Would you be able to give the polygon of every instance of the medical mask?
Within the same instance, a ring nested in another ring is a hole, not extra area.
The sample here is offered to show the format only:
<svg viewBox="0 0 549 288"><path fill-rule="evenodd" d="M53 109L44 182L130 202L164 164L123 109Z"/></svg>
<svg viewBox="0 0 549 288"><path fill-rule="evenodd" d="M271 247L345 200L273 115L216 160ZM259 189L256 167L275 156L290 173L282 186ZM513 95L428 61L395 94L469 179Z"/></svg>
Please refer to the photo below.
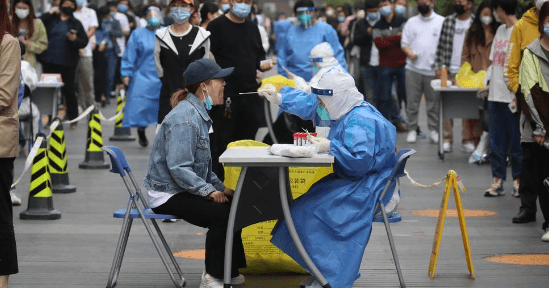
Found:
<svg viewBox="0 0 549 288"><path fill-rule="evenodd" d="M251 10L251 5L250 5L243 3L234 3L232 7L232 13L239 18L245 18L250 14Z"/></svg>
<svg viewBox="0 0 549 288"><path fill-rule="evenodd" d="M230 7L231 9L230 4L224 4L222 5L221 6L221 10L225 13L227 13L230 9Z"/></svg>
<svg viewBox="0 0 549 288"><path fill-rule="evenodd" d="M431 11L431 7L428 5L426 4L421 5L417 6L418 11L421 15L425 15L429 13Z"/></svg>
<svg viewBox="0 0 549 288"><path fill-rule="evenodd" d="M406 7L402 5L396 5L395 8L395 14L399 16L403 16L406 12Z"/></svg>
<svg viewBox="0 0 549 288"><path fill-rule="evenodd" d="M27 17L29 14L29 9L22 9L16 8L15 11L15 13L19 19L23 19L27 18Z"/></svg>
<svg viewBox="0 0 549 288"><path fill-rule="evenodd" d="M86 1L87 0L76 0L76 3L78 7L83 7L85 5Z"/></svg>
<svg viewBox="0 0 549 288"><path fill-rule="evenodd" d="M75 8L69 7L62 7L61 10L65 15L69 16L69 17L73 15L74 9Z"/></svg>
<svg viewBox="0 0 549 288"><path fill-rule="evenodd" d="M322 120L330 120L330 117L328 112L325 108L320 105L318 105L316 111L317 113L321 119Z"/></svg>
<svg viewBox="0 0 549 288"><path fill-rule="evenodd" d="M387 6L384 6L379 9L379 14L380 12L381 16L387 17L392 14L392 9L390 5L385 5Z"/></svg>
<svg viewBox="0 0 549 288"><path fill-rule="evenodd" d="M546 36L549 37L549 24L548 24L544 26L544 30L543 31Z"/></svg>
<svg viewBox="0 0 549 288"><path fill-rule="evenodd" d="M118 11L122 13L126 12L128 10L128 6L124 4L119 4L118 7Z"/></svg>
<svg viewBox="0 0 549 288"><path fill-rule="evenodd" d="M116 13L117 12L111 12L110 14L111 18L113 18L114 20Z"/></svg>
<svg viewBox="0 0 549 288"><path fill-rule="evenodd" d="M493 15L494 17L497 22L502 22L498 15L497 14L496 10L495 12L494 10Z"/></svg>
<svg viewBox="0 0 549 288"><path fill-rule="evenodd" d="M378 12L372 12L374 13L368 12L367 15L367 19L371 21L374 21L379 19L380 17L380 13Z"/></svg>
<svg viewBox="0 0 549 288"><path fill-rule="evenodd" d="M175 8L171 8L170 13L171 16L174 21L179 24L182 24L188 21L191 15L190 8L178 7L173 7Z"/></svg>
<svg viewBox="0 0 549 288"><path fill-rule="evenodd" d="M490 16L482 16L481 15L480 20L484 25L490 25L492 22L492 17Z"/></svg>
<svg viewBox="0 0 549 288"><path fill-rule="evenodd" d="M454 11L458 14L456 15L463 15L461 14L465 13L465 8L464 6L460 4L456 4L454 7Z"/></svg>
<svg viewBox="0 0 549 288"><path fill-rule="evenodd" d="M302 14L298 16L298 17L302 24L307 25L311 23L312 19L312 15L305 13Z"/></svg>
<svg viewBox="0 0 549 288"><path fill-rule="evenodd" d="M317 74L320 69L321 68L317 66L313 66L313 76Z"/></svg>
<svg viewBox="0 0 549 288"><path fill-rule="evenodd" d="M343 16L338 16L337 20L338 20L339 23L341 23L345 21L345 17Z"/></svg>
<svg viewBox="0 0 549 288"><path fill-rule="evenodd" d="M327 10L326 13L327 18L328 17L332 17L333 15L333 10Z"/></svg>
<svg viewBox="0 0 549 288"><path fill-rule="evenodd" d="M204 103L205 107L208 111L212 109L213 101L213 100L210 95L208 90L206 88L207 94L207 98L202 91L204 99Z"/></svg>
<svg viewBox="0 0 549 288"><path fill-rule="evenodd" d="M158 27L160 25L161 19L159 17L155 16L151 16L148 20L147 18L147 24L151 27Z"/></svg>

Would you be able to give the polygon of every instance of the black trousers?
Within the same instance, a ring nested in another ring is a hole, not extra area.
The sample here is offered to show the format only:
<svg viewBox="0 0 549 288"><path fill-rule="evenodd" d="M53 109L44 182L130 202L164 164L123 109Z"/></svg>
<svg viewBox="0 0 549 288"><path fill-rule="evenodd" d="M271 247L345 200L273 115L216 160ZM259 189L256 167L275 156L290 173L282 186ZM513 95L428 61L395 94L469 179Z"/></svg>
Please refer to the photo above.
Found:
<svg viewBox="0 0 549 288"><path fill-rule="evenodd" d="M106 88L106 66L105 62L106 60L104 54L95 49L93 51L93 56L94 78L94 83L95 101L100 102L102 96L109 97L105 94Z"/></svg>
<svg viewBox="0 0 549 288"><path fill-rule="evenodd" d="M520 210L535 214L537 212L536 199L539 194L539 202L545 221L542 227L547 227L547 223L549 223L549 193L543 183L543 182L549 175L549 150L535 143L522 143L523 154L523 158L521 170L521 181L519 191L521 202Z"/></svg>
<svg viewBox="0 0 549 288"><path fill-rule="evenodd" d="M13 223L13 212L11 199L9 191L13 180L13 165L15 158L0 158L0 275L9 275L18 273L18 266L15 237Z"/></svg>
<svg viewBox="0 0 549 288"><path fill-rule="evenodd" d="M46 73L61 74L62 80L64 84L62 90L65 97L65 101L67 109L67 115L70 120L75 119L78 115L78 104L77 99L75 93L75 83L76 67L67 67L54 64L47 63L43 63L43 72ZM52 117L56 117L58 115L52 115Z"/></svg>
<svg viewBox="0 0 549 288"><path fill-rule="evenodd" d="M152 210L156 213L175 215L191 224L208 229L206 236L205 251L205 268L207 273L216 278L223 279L224 271L225 243L227 227L230 209L230 202L224 203L215 203L208 198L202 197L185 192L181 192L171 197L167 202L160 206ZM232 261L231 277L235 277L239 275L238 268L246 268L246 261L240 231L234 233Z"/></svg>

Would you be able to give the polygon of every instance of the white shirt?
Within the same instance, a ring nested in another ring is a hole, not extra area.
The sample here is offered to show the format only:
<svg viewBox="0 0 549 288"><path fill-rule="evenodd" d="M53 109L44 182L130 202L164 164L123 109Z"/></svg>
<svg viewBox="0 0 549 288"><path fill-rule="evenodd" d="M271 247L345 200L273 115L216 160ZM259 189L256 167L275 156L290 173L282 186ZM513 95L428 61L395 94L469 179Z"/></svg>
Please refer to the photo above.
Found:
<svg viewBox="0 0 549 288"><path fill-rule="evenodd" d="M445 18L432 11L430 17L424 17L421 15L417 15L409 19L406 23L403 30L401 41L401 47L408 45L417 56L417 59L413 62L408 56L406 62L406 69L411 70L426 76L435 76L435 72L433 68L437 45L440 36L443 23Z"/></svg>
<svg viewBox="0 0 549 288"><path fill-rule="evenodd" d="M118 20L122 31L130 31L129 21L128 20L127 16L119 12L115 12L115 14L114 19ZM123 37L118 37L117 36L116 41L120 49L120 54L116 56L121 57L122 57L124 53L125 49L126 36L121 36Z"/></svg>
<svg viewBox="0 0 549 288"><path fill-rule="evenodd" d="M457 74L461 66L461 57L466 33L470 26L472 22L472 18L470 16L468 19L463 21L456 18L454 38L453 39L453 47L450 67L449 70L451 74Z"/></svg>
<svg viewBox="0 0 549 288"><path fill-rule="evenodd" d="M80 11L75 11L73 14L75 18L81 22L86 33L88 32L90 26L91 27L98 27L98 23L96 13L93 9L88 8L84 6ZM92 41L88 41L87 45L84 49L84 54L80 55L86 57L91 57L93 56L92 51Z"/></svg>
<svg viewBox="0 0 549 288"><path fill-rule="evenodd" d="M372 66L379 66L379 51L374 43L372 41L372 45L370 58L369 65ZM380 20L376 20L372 21L368 19L368 22L372 28L373 30L373 26Z"/></svg>
<svg viewBox="0 0 549 288"><path fill-rule="evenodd" d="M513 92L510 91L504 80L504 69L506 58L507 60L506 54L510 43L510 39L514 26L507 28L505 24L502 24L497 30L492 45L491 53L489 59L492 60L490 82L490 87L488 100L496 102L511 103L514 96Z"/></svg>

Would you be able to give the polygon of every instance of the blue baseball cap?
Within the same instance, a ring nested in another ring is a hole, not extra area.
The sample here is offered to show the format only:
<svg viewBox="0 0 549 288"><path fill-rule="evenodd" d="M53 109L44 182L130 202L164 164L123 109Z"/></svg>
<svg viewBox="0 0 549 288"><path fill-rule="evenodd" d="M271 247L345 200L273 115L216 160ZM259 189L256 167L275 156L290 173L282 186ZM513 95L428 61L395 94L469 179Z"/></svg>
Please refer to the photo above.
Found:
<svg viewBox="0 0 549 288"><path fill-rule="evenodd" d="M215 62L209 59L204 58L193 62L189 65L183 74L186 82L186 87L212 79L224 78L231 75L234 71L234 67L223 69Z"/></svg>

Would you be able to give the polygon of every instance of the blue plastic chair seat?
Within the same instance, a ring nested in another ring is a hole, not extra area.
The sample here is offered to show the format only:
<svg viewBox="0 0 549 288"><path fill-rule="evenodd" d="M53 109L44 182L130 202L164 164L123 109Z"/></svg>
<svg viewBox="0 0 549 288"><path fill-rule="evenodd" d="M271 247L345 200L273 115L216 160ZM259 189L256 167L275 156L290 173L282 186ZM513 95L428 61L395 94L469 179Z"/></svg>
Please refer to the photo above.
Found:
<svg viewBox="0 0 549 288"><path fill-rule="evenodd" d="M162 214L158 214L154 213L151 209L144 209L143 212L146 219L178 219L178 217L171 215ZM122 219L124 218L126 213L126 209L118 209L118 210L114 212L113 217ZM135 208L130 211L130 218L134 219L139 218L140 218L139 213Z"/></svg>

